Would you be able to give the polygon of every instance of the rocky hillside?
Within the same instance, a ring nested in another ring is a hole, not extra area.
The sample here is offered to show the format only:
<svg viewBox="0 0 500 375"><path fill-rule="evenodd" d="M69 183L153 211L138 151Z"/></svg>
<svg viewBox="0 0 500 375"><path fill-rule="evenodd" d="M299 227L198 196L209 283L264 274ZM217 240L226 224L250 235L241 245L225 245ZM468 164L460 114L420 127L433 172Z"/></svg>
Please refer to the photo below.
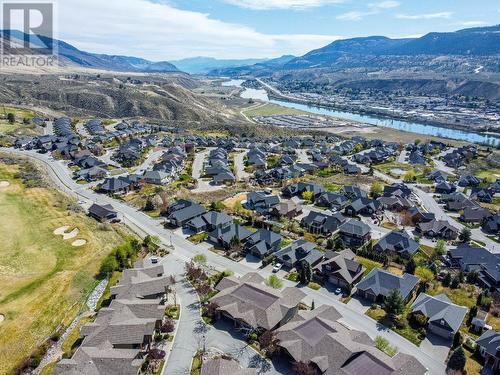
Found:
<svg viewBox="0 0 500 375"><path fill-rule="evenodd" d="M57 77L41 77L35 81L30 77L18 76L4 79L0 84L0 102L23 104L29 104L46 107L75 115L95 115L101 117L117 118L140 117L156 120L191 122L217 121L227 121L230 117L225 107L221 104L194 93L178 83L178 76L173 80L164 80L138 84L124 83L119 80L111 81L104 81L96 79L61 79Z"/></svg>

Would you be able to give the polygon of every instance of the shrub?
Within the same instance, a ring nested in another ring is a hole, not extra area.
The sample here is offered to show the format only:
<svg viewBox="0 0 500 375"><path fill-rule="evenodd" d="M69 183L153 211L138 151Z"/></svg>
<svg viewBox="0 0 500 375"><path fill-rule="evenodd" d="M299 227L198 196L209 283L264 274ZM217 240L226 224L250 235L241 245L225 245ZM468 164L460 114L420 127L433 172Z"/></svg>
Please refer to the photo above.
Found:
<svg viewBox="0 0 500 375"><path fill-rule="evenodd" d="M397 348L390 345L389 341L381 336L377 336L375 339L375 347L388 355L392 357L397 353Z"/></svg>
<svg viewBox="0 0 500 375"><path fill-rule="evenodd" d="M321 287L321 285L317 283L313 282L310 282L308 285L308 287L314 290L319 290Z"/></svg>
<svg viewBox="0 0 500 375"><path fill-rule="evenodd" d="M273 274L274 275L270 275L266 281L266 285L267 285L275 289L280 289L283 287L283 283L282 282L279 278L278 276Z"/></svg>
<svg viewBox="0 0 500 375"><path fill-rule="evenodd" d="M426 327L427 325L427 319L424 315L420 314L411 314L410 317L410 321L414 327L419 328Z"/></svg>

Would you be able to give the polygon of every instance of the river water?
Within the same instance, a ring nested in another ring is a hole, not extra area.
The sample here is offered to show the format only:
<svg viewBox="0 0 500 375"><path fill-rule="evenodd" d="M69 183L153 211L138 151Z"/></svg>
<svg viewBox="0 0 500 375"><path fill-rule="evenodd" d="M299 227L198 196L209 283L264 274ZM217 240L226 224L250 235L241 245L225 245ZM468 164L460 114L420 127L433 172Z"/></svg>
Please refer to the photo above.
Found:
<svg viewBox="0 0 500 375"><path fill-rule="evenodd" d="M386 118L370 115L325 108L321 107L310 106L305 104L296 103L283 100L270 99L267 93L264 89L253 89L245 88L240 97L247 99L260 100L280 105L286 107L297 109L315 114L331 116L338 118L379 126L425 135L447 138L457 140L471 142L496 147L500 147L500 136L493 135L463 130L448 128L440 126ZM223 86L233 86L240 87L244 80L232 80L222 83Z"/></svg>

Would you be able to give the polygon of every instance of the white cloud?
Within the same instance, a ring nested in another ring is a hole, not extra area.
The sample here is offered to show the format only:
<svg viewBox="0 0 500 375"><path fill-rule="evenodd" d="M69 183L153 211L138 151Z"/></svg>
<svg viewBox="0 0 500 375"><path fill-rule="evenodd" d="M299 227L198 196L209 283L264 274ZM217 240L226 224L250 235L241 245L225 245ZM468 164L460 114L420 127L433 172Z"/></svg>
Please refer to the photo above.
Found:
<svg viewBox="0 0 500 375"><path fill-rule="evenodd" d="M458 26L469 27L486 25L487 23L488 22L480 21L462 21L464 22L459 22L455 24Z"/></svg>
<svg viewBox="0 0 500 375"><path fill-rule="evenodd" d="M416 14L415 15L401 14L396 15L396 18L403 19L413 20L432 19L450 19L453 14L453 12L438 12L438 13Z"/></svg>
<svg viewBox="0 0 500 375"><path fill-rule="evenodd" d="M363 19L366 16L372 15L377 13L379 12L369 11L364 12L362 11L350 11L336 16L336 19L340 20L353 21L359 21Z"/></svg>
<svg viewBox="0 0 500 375"><path fill-rule="evenodd" d="M387 0L389 1L383 1L379 3L377 3L371 4L372 7L377 8L384 9L388 9L395 8L400 6L400 3L397 1Z"/></svg>
<svg viewBox="0 0 500 375"><path fill-rule="evenodd" d="M373 15L378 14L387 9L398 7L400 4L398 1L389 0L380 2L368 4L368 10L364 11L360 11L356 10L340 14L335 18L339 20L354 21L361 21L364 17Z"/></svg>
<svg viewBox="0 0 500 375"><path fill-rule="evenodd" d="M300 10L310 8L319 7L327 5L336 4L345 2L345 0L223 0L224 2L244 8L259 10L282 9L293 9Z"/></svg>
<svg viewBox="0 0 500 375"><path fill-rule="evenodd" d="M224 58L271 57L289 53L299 55L327 44L340 37L331 35L287 34L264 34L252 28L211 18L208 14L178 9L166 3L156 3L146 0L85 0L58 0L56 32L59 38L89 52L130 55L155 60L169 60L187 57L202 56L210 56Z"/></svg>

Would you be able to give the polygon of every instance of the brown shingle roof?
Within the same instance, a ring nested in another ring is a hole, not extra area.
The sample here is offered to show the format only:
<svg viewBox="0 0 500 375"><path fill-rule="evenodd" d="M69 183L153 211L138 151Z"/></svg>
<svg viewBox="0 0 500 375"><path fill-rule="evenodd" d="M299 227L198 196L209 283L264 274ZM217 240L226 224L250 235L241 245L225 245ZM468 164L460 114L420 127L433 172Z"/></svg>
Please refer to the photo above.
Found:
<svg viewBox="0 0 500 375"><path fill-rule="evenodd" d="M213 297L212 301L218 305L220 311L224 311L235 319L239 320L250 326L255 328L272 329L285 317L289 310L297 306L305 296L303 292L296 288L286 288L282 291L274 289L263 284L264 278L256 273L250 273L240 278L230 277L222 280L216 288L221 292Z"/></svg>

